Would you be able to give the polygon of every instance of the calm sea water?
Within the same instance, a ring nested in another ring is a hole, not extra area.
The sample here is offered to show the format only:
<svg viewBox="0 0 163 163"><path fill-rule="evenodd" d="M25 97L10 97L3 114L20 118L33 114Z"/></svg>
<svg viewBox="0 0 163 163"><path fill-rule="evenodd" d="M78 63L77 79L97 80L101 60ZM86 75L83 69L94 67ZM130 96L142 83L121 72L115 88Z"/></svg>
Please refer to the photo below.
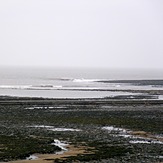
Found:
<svg viewBox="0 0 163 163"><path fill-rule="evenodd" d="M132 83L106 83L102 81L117 80L146 79L150 80L159 79L163 79L163 70L146 70L124 69L91 69L59 68L9 68L1 67L0 72L0 95L18 96L25 97L36 97L59 98L85 98L106 97L120 95L131 95L135 93L124 92L118 91L119 92L109 91L102 91L103 90L109 89L113 90L116 89L120 90L125 89L125 90L130 89L163 89L162 86L153 87L152 85L132 85ZM100 89L101 91L97 91Z"/></svg>

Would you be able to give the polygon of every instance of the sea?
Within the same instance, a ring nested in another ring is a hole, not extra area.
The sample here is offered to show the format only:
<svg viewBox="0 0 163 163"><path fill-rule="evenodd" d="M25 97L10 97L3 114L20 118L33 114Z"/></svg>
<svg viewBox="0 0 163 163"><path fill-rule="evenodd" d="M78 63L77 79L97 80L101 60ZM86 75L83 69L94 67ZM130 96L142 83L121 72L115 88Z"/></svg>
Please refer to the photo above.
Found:
<svg viewBox="0 0 163 163"><path fill-rule="evenodd" d="M127 90L163 90L163 70L159 69L127 69L95 68L52 68L12 67L0 67L0 96L32 97L57 98L103 98L121 96L129 96L131 97L142 94L134 92ZM158 99L163 97L159 96Z"/></svg>

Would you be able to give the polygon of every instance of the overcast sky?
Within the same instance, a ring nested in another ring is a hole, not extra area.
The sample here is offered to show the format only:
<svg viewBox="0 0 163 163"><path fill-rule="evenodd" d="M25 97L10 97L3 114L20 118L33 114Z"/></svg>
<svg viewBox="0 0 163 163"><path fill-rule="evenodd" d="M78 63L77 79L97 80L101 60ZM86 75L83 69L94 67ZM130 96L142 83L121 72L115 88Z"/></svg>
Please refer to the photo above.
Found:
<svg viewBox="0 0 163 163"><path fill-rule="evenodd" d="M163 68L163 0L0 0L0 65L32 66L69 67L87 67L138 68Z"/></svg>

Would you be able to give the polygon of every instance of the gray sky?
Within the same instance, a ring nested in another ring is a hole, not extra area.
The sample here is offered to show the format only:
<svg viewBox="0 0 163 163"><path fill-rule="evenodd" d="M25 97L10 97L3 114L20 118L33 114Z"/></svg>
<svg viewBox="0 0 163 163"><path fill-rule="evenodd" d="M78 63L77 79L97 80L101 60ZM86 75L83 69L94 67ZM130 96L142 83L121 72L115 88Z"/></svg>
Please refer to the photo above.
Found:
<svg viewBox="0 0 163 163"><path fill-rule="evenodd" d="M0 65L35 66L88 67L111 67L116 68L120 67L127 68L163 68L163 0L0 0Z"/></svg>

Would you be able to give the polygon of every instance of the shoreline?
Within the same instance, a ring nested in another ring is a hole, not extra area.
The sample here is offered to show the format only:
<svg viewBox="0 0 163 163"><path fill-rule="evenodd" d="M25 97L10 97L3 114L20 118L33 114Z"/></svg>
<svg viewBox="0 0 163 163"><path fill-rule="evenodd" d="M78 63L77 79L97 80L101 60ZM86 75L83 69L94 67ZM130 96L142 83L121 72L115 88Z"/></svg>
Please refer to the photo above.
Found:
<svg viewBox="0 0 163 163"><path fill-rule="evenodd" d="M65 104L72 104L70 103L81 105L83 104L88 105L94 104L95 105L105 104L116 105L154 105L158 105L163 104L163 100L159 99L127 99L105 98L67 98L49 98L31 97L23 97L5 96L0 96L0 104L3 105L16 105L20 104L27 105L47 105L51 105L55 104L56 105L64 103Z"/></svg>

